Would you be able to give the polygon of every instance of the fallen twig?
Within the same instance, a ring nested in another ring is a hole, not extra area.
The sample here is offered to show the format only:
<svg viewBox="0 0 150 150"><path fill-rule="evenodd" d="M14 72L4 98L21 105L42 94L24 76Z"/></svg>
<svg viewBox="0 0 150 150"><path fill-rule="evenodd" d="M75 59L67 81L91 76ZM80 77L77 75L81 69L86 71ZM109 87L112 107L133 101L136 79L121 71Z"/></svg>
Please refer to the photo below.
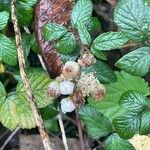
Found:
<svg viewBox="0 0 150 150"><path fill-rule="evenodd" d="M13 137L20 129L19 127L15 129L10 135L4 143L0 149L0 150L4 150L4 149L9 142Z"/></svg>
<svg viewBox="0 0 150 150"><path fill-rule="evenodd" d="M14 27L15 37L17 49L18 59L19 63L20 73L25 89L28 101L29 101L31 107L36 123L37 126L39 130L43 144L46 150L52 150L52 145L51 147L50 141L48 135L44 126L44 124L38 109L37 106L36 100L33 94L26 72L25 60L23 51L22 40L19 26L18 21L16 14L16 10L15 6L16 4L16 0L12 0L11 3L11 14L12 20Z"/></svg>

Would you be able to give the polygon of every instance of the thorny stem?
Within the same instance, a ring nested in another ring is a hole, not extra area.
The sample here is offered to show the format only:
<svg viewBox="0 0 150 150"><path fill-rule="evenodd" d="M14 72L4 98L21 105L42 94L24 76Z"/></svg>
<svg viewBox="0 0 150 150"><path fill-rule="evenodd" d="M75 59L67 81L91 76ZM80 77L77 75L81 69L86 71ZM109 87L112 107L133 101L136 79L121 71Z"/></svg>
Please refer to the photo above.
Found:
<svg viewBox="0 0 150 150"><path fill-rule="evenodd" d="M85 150L84 139L83 140L82 126L78 113L77 108L76 111L76 117L78 128L79 139L81 150Z"/></svg>
<svg viewBox="0 0 150 150"><path fill-rule="evenodd" d="M16 10L15 6L16 4L16 0L12 0L11 3L11 14L12 20L14 27L15 37L17 49L18 59L19 63L20 73L25 89L28 101L29 101L31 107L35 120L37 126L40 134L41 136L42 141L45 148L45 150L52 150L52 148L48 135L44 126L44 124L38 109L37 106L36 100L33 94L29 80L26 73L25 59L24 56L22 42L21 34L19 26L18 21L16 14Z"/></svg>

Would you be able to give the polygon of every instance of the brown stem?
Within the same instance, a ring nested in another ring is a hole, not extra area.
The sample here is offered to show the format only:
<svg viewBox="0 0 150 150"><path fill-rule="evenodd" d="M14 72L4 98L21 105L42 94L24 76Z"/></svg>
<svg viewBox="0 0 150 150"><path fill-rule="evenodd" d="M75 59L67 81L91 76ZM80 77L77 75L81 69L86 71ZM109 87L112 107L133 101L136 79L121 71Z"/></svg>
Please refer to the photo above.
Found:
<svg viewBox="0 0 150 150"><path fill-rule="evenodd" d="M18 21L16 14L16 10L15 6L16 4L16 0L12 0L11 3L11 15L14 28L16 44L17 48L18 59L19 63L20 73L25 89L28 101L29 101L31 107L35 120L37 126L39 130L43 144L45 148L45 150L52 150L52 148L48 135L44 126L43 121L40 114L38 109L37 106L36 100L33 94L33 92L30 85L29 80L26 73L26 68L24 55L23 50L21 34L19 26Z"/></svg>
<svg viewBox="0 0 150 150"><path fill-rule="evenodd" d="M81 150L85 150L84 142L82 130L82 123L81 125L80 117L79 117L77 109L76 110L76 117L78 128L79 139Z"/></svg>

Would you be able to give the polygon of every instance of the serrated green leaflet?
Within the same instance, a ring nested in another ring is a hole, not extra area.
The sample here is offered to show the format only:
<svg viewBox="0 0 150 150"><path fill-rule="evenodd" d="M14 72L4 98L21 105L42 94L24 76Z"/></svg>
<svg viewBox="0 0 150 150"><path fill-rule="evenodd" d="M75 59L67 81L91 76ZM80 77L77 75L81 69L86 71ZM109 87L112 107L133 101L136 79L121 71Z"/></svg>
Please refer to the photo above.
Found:
<svg viewBox="0 0 150 150"><path fill-rule="evenodd" d="M131 39L136 40L140 40L147 39L149 36L150 38L150 27L149 29L150 23L150 9L146 4L145 6L144 0L120 0L117 5L115 11L114 16L114 20L115 22L123 33Z"/></svg>
<svg viewBox="0 0 150 150"><path fill-rule="evenodd" d="M35 97L37 101L38 107L41 108L46 106L51 103L52 103L53 98L47 96L47 90L48 86L51 81L52 80L48 77L49 76L42 73L35 73L37 72L30 74L29 76L29 80L31 84L31 87L33 91ZM25 92L25 90L22 82L19 82L18 86L17 84L17 92L19 96L19 98L23 99L27 99Z"/></svg>
<svg viewBox="0 0 150 150"><path fill-rule="evenodd" d="M139 112L141 112L144 108L146 105L147 98L139 93L135 91L128 91L124 93L123 94L120 99L119 102L120 106L121 106L126 109L130 111Z"/></svg>
<svg viewBox="0 0 150 150"><path fill-rule="evenodd" d="M89 103L89 105L93 106L95 108L107 117L112 122L113 119L124 112L125 111L122 107L118 105L119 104L114 102L108 101L104 101L104 100L100 102L94 101L95 100L90 100Z"/></svg>
<svg viewBox="0 0 150 150"><path fill-rule="evenodd" d="M119 135L121 138L125 139L129 139L133 137L136 133L138 133L140 125L140 115L135 112L129 112L128 110L128 112L121 114L123 115L118 116L114 119L113 120L113 125L116 131Z"/></svg>
<svg viewBox="0 0 150 150"><path fill-rule="evenodd" d="M121 69L133 75L139 76L143 76L147 73L149 72L150 68L150 47L144 47L140 48L123 56L123 57L116 62L116 66Z"/></svg>
<svg viewBox="0 0 150 150"><path fill-rule="evenodd" d="M101 24L98 18L94 17L91 17L90 21L88 22L86 26L87 26L88 31L93 32L99 30L101 28Z"/></svg>
<svg viewBox="0 0 150 150"><path fill-rule="evenodd" d="M57 51L61 54L65 54L65 55L74 53L77 49L77 44L76 40L74 36L71 32L69 32L65 34L62 38L57 41L56 47Z"/></svg>
<svg viewBox="0 0 150 150"><path fill-rule="evenodd" d="M86 73L92 72L95 73L96 77L101 81L99 82L106 83L110 83L116 81L116 77L114 73L108 65L98 60L97 61L93 66L89 67L83 67L82 70Z"/></svg>
<svg viewBox="0 0 150 150"><path fill-rule="evenodd" d="M93 41L91 49L94 50L105 51L119 48L128 41L128 38L121 32L106 32L108 33L103 33L100 35Z"/></svg>
<svg viewBox="0 0 150 150"><path fill-rule="evenodd" d="M31 128L35 127L35 123L31 109L31 108L29 104L26 100L27 99L21 99L15 94L12 95L6 99L5 98L5 102L0 106L0 122L6 127L10 129L13 129L17 127L18 125L21 128Z"/></svg>
<svg viewBox="0 0 150 150"><path fill-rule="evenodd" d="M7 24L9 17L9 13L6 11L2 11L4 12L0 12L0 30L2 30Z"/></svg>
<svg viewBox="0 0 150 150"><path fill-rule="evenodd" d="M1 61L12 66L18 65L17 64L17 52L15 44L8 38L5 36L1 34L0 35L0 61Z"/></svg>
<svg viewBox="0 0 150 150"><path fill-rule="evenodd" d="M95 108L91 106L85 106L79 110L79 114L87 129L89 135L96 139L100 138L101 137L105 136L110 133L112 129L111 122L102 114Z"/></svg>
<svg viewBox="0 0 150 150"><path fill-rule="evenodd" d="M146 110L144 111L143 111L141 119L141 123L140 127L139 132L141 135L150 134L150 110Z"/></svg>
<svg viewBox="0 0 150 150"><path fill-rule="evenodd" d="M71 22L74 27L77 27L78 22L79 23L83 23L85 26L86 24L90 19L92 14L93 6L91 0L78 0L72 11L71 18Z"/></svg>
<svg viewBox="0 0 150 150"><path fill-rule="evenodd" d="M0 81L0 107L2 105L6 97L6 92L4 87L2 83Z"/></svg>
<svg viewBox="0 0 150 150"><path fill-rule="evenodd" d="M123 72L115 72L115 73L117 77L117 82L116 82L109 84L105 85L106 89L107 92L105 97L104 99L105 101L109 101L113 102L118 103L118 101L123 93L130 90L134 90L140 93L141 94L145 95L149 94L149 90L148 83L145 82L144 79L143 79L139 77L133 76L127 73L122 71Z"/></svg>
<svg viewBox="0 0 150 150"><path fill-rule="evenodd" d="M18 0L16 7L17 11L17 15L19 22L20 25L22 26L26 26L30 25L31 21L32 23L33 15L33 8L27 4L23 2L19 1Z"/></svg>
<svg viewBox="0 0 150 150"><path fill-rule="evenodd" d="M120 138L118 134L114 133L115 134L110 135L106 141L105 142L105 150L135 150L135 149L130 142L121 138Z"/></svg>
<svg viewBox="0 0 150 150"><path fill-rule="evenodd" d="M66 27L63 26L55 23L50 23L46 24L43 28L43 35L44 39L48 41L57 40L64 35L65 35L65 34L67 31Z"/></svg>
<svg viewBox="0 0 150 150"><path fill-rule="evenodd" d="M95 57L96 57L101 60L107 60L107 58L104 53L100 51L95 49L91 49L91 51Z"/></svg>
<svg viewBox="0 0 150 150"><path fill-rule="evenodd" d="M78 26L77 26L80 38L82 43L86 45L90 45L91 41L91 37L90 34L87 29L85 25L81 23L78 23Z"/></svg>
<svg viewBox="0 0 150 150"><path fill-rule="evenodd" d="M37 2L37 0L19 0L29 5L30 6L34 6Z"/></svg>

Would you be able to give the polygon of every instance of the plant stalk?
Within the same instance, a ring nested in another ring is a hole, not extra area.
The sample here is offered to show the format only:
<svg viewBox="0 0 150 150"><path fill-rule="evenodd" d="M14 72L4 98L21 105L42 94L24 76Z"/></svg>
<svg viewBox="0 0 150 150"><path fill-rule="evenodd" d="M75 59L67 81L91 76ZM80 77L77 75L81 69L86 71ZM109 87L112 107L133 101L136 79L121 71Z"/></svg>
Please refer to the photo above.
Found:
<svg viewBox="0 0 150 150"><path fill-rule="evenodd" d="M52 146L50 142L49 137L44 126L44 124L41 116L37 106L36 100L34 96L33 92L30 85L28 77L27 78L26 68L24 54L22 43L21 33L20 30L18 20L16 14L16 10L15 6L16 4L16 0L12 0L11 3L11 15L14 28L16 44L18 57L20 72L21 77L23 82L27 97L28 100L30 104L35 120L37 126L44 146L45 150L52 150Z"/></svg>

